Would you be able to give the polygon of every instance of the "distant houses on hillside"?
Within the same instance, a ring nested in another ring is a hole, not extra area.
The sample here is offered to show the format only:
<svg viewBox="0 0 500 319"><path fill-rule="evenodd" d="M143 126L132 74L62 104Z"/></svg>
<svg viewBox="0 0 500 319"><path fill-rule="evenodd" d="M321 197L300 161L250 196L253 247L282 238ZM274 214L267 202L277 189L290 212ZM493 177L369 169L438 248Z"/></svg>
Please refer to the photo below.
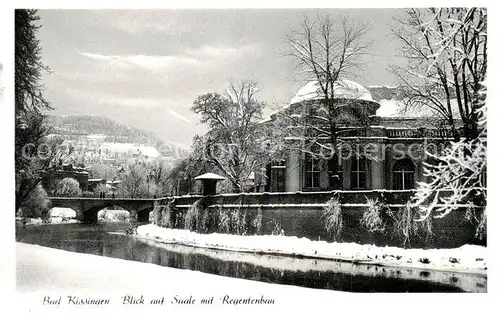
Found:
<svg viewBox="0 0 500 319"><path fill-rule="evenodd" d="M90 175L88 171L81 167L75 166L71 164L62 164L57 166L53 169L48 171L48 175L46 181L46 188L54 188L54 185L59 181L65 178L72 178L78 181L79 185L82 190L86 190L88 187L89 175Z"/></svg>
<svg viewBox="0 0 500 319"><path fill-rule="evenodd" d="M89 134L85 135L79 134L66 133L64 134L52 134L51 137L63 138L64 143L61 145L67 149L73 149L72 154L69 155L66 161L76 165L80 164L89 165L98 163L116 166L120 166L124 164L130 159L136 159L142 161L155 160L159 159L163 162L165 162L167 167L174 168L176 161L186 157L188 152L178 148L164 145L159 148L151 145L131 143L107 142L107 135L101 134Z"/></svg>
<svg viewBox="0 0 500 319"><path fill-rule="evenodd" d="M103 178L91 178L91 174L89 173L88 168L79 167L72 164L63 164L58 166L53 169L48 171L48 176L45 182L46 186L49 190L53 190L57 182L65 178L72 178L76 180L79 184L81 190L88 192L95 192L100 184L107 189L107 192L116 192L118 185L122 182L119 180L107 180Z"/></svg>

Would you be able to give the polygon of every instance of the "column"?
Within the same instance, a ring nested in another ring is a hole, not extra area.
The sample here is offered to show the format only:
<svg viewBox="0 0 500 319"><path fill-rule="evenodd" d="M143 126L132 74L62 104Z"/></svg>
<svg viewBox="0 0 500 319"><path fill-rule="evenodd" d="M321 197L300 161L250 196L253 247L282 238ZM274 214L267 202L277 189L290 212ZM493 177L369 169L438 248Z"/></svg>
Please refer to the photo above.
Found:
<svg viewBox="0 0 500 319"><path fill-rule="evenodd" d="M385 178L384 173L384 167L385 157L383 153L384 149L383 145L379 144L378 143L377 148L371 155L371 179L372 189L385 189L384 182Z"/></svg>
<svg viewBox="0 0 500 319"><path fill-rule="evenodd" d="M301 177L301 167L300 162L301 154L300 150L289 150L288 155L286 169L286 191L288 192L301 191L302 189L301 180L300 175Z"/></svg>
<svg viewBox="0 0 500 319"><path fill-rule="evenodd" d="M321 161L320 159L320 179L319 183L321 191L322 190L327 190L330 186L330 177L328 171L328 164L327 160L322 159Z"/></svg>
<svg viewBox="0 0 500 319"><path fill-rule="evenodd" d="M350 190L351 188L351 169L352 163L350 158L348 159L343 159L342 162L342 173L343 171L342 177L343 175L342 185L344 190Z"/></svg>

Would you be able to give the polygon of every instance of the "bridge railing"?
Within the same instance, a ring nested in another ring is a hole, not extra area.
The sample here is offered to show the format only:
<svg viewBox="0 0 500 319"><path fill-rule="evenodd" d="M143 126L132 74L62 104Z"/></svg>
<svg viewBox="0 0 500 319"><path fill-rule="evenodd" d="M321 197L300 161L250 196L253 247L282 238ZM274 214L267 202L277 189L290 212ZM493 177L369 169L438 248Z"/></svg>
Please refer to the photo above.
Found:
<svg viewBox="0 0 500 319"><path fill-rule="evenodd" d="M83 197L63 196L49 196L48 199L51 200L111 200L120 201L127 200L148 201L154 201L158 199L156 198L152 198L122 197L114 197L116 198L108 197L101 198L99 197Z"/></svg>

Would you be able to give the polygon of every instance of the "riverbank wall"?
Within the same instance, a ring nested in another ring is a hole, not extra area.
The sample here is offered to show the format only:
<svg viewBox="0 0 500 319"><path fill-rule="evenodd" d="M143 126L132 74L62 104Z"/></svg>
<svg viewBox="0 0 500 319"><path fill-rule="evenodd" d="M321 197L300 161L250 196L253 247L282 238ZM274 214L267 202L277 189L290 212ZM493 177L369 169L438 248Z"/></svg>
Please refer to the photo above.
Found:
<svg viewBox="0 0 500 319"><path fill-rule="evenodd" d="M197 231L206 233L219 232L272 234L281 233L287 236L305 237L314 240L325 240L329 242L348 242L381 246L415 247L420 248L448 248L459 247L465 244L486 245L486 238L478 239L476 235L477 225L474 221L478 218L483 208L476 208L472 214L462 207L458 207L454 212L441 219L432 219L428 225L430 232L421 229L414 232L410 229L405 230L413 233L405 237L403 228L395 231L395 226L388 225L384 230L375 231L363 225L363 216L368 209L373 208L368 202L369 200L381 203L392 212L393 216L404 214L405 204L414 193L410 191L382 191L370 190L363 191L300 192L290 193L256 193L224 194L208 196L192 195L169 197L157 200L153 214L161 226L175 228L193 228L186 225L186 217L195 210L195 215L187 218L199 218ZM325 209L328 209L330 198L336 198L340 204L342 229L340 236L325 227ZM230 227L226 224L226 231L220 228L225 219L238 224ZM203 227L198 226L203 221ZM256 227L256 221L260 227Z"/></svg>

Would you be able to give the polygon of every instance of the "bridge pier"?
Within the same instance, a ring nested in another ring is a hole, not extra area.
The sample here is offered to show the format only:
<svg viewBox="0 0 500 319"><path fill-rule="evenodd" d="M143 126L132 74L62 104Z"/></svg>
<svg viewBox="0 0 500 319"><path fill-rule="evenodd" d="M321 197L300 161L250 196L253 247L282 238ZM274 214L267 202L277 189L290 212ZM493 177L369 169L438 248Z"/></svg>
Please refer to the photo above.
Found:
<svg viewBox="0 0 500 319"><path fill-rule="evenodd" d="M84 219L84 213L80 208L72 207L68 207L74 210L76 214L75 219L80 220L78 221L83 221Z"/></svg>
<svg viewBox="0 0 500 319"><path fill-rule="evenodd" d="M130 216L129 218L130 222L137 222L138 220L138 214L137 210L133 209L129 209Z"/></svg>

